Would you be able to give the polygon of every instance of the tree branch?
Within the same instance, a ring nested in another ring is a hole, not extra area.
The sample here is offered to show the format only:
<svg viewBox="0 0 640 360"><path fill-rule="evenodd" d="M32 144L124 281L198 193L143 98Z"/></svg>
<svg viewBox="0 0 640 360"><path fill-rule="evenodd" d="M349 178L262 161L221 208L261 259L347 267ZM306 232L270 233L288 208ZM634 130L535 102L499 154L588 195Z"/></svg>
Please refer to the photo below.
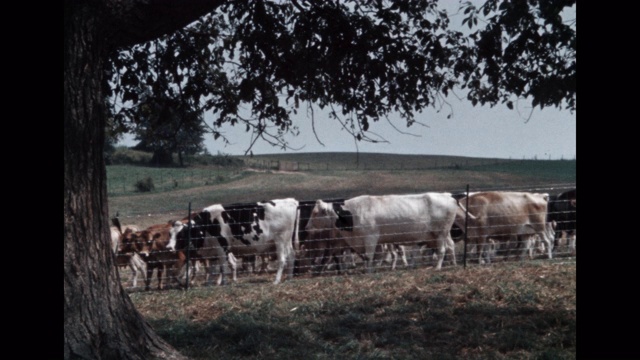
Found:
<svg viewBox="0 0 640 360"><path fill-rule="evenodd" d="M213 11L218 7L226 2L225 0L185 0L181 1L167 0L131 0L127 1L111 0L102 0L105 10L110 14L105 27L106 37L114 48L131 46L149 41L183 28L203 16Z"/></svg>
<svg viewBox="0 0 640 360"><path fill-rule="evenodd" d="M311 114L311 118L312 130L317 141L323 146L325 146L325 145L319 138L315 128L315 120L313 107L311 102L309 100L308 105L308 112L312 113Z"/></svg>

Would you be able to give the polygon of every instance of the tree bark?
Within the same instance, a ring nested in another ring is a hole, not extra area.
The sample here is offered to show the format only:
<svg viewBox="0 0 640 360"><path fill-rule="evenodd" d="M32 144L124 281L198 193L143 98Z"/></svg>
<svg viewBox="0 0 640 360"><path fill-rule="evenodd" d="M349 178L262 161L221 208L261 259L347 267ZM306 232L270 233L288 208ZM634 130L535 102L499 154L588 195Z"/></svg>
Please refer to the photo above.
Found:
<svg viewBox="0 0 640 360"><path fill-rule="evenodd" d="M64 20L64 359L185 359L176 350L159 337L136 309L121 285L110 244L105 163L103 155L106 119L103 84L108 52L115 47L176 29L203 15L205 6L211 11L219 1L195 1L190 13L188 1L70 1L65 1ZM134 14L137 24L128 28L122 20L133 18L124 16L120 19L113 14L122 14L140 4L147 6L147 15ZM142 24L142 17L147 25L156 23L141 36L131 30ZM171 19L167 12L172 6L181 8L179 19ZM119 19L120 33L116 38L111 28L115 19ZM158 13L149 8L152 4L161 5Z"/></svg>

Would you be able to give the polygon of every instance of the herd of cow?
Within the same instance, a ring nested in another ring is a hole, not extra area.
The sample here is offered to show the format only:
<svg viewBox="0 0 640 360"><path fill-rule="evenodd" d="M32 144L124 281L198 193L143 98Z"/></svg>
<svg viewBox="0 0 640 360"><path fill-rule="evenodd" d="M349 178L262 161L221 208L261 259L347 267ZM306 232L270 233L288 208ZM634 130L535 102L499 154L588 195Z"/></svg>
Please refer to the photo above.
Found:
<svg viewBox="0 0 640 360"><path fill-rule="evenodd" d="M359 255L367 272L372 272L376 265L391 258L393 269L399 257L407 265L407 257L413 261L425 255L435 261L435 269L441 269L446 254L450 255L451 264L456 265L455 243L465 238L474 249L479 263L490 263L496 253L508 254L515 250L521 259L533 257L534 251L540 251L551 260L563 234L571 253L575 255L576 217L576 189L551 196L547 193L494 191L459 194L429 192L420 194L369 196L365 195L347 199L328 199L312 201L298 201L292 198L280 199L247 204L211 205L183 219L155 225L142 229L132 225L124 226L114 217L111 231L113 248L117 265L131 267L133 287L137 287L137 275L143 274L145 289L150 290L153 272L157 270L157 289L164 289L163 273L180 287L186 285L186 275L192 281L202 264L204 268L205 284L225 284L230 273L236 282L239 263L246 269L250 264L255 272L258 257L262 260L262 272L274 256L278 264L274 284L281 283L285 269L287 278L310 271L316 275L332 263L343 272Z"/></svg>

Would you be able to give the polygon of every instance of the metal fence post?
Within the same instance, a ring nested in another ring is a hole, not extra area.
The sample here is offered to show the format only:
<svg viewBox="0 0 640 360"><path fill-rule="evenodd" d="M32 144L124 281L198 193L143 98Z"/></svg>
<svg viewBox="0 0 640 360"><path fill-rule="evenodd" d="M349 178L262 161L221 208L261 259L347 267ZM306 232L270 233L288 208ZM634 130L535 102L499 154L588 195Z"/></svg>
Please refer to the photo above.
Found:
<svg viewBox="0 0 640 360"><path fill-rule="evenodd" d="M189 275L190 263L191 241L191 217L190 219L191 213L191 202L189 202L188 209L188 230L186 252L186 281L185 290L188 290L189 286Z"/></svg>
<svg viewBox="0 0 640 360"><path fill-rule="evenodd" d="M465 270L466 269L467 265L467 247L468 239L467 235L468 225L468 211L469 205L468 207L469 197L469 186L467 183L466 190L465 220L464 241L464 256L463 260Z"/></svg>

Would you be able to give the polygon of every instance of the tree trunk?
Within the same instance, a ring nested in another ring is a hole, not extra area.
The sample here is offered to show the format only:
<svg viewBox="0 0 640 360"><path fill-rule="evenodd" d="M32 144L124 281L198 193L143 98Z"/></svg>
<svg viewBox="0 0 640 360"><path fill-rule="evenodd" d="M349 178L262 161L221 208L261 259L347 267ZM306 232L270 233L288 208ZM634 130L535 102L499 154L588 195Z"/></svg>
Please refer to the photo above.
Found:
<svg viewBox="0 0 640 360"><path fill-rule="evenodd" d="M158 336L135 308L132 302L121 286L110 245L106 183L106 169L103 156L106 117L102 84L107 49L101 19L104 15L99 2L65 2L64 39L64 359L139 359L162 358L180 359L185 358Z"/></svg>
<svg viewBox="0 0 640 360"><path fill-rule="evenodd" d="M178 150L177 153L178 153L179 165L180 167L184 167L183 152L180 150Z"/></svg>
<svg viewBox="0 0 640 360"><path fill-rule="evenodd" d="M159 149L154 150L153 155L150 161L150 164L153 165L161 167L169 166L173 165L173 154L169 151L163 148Z"/></svg>

